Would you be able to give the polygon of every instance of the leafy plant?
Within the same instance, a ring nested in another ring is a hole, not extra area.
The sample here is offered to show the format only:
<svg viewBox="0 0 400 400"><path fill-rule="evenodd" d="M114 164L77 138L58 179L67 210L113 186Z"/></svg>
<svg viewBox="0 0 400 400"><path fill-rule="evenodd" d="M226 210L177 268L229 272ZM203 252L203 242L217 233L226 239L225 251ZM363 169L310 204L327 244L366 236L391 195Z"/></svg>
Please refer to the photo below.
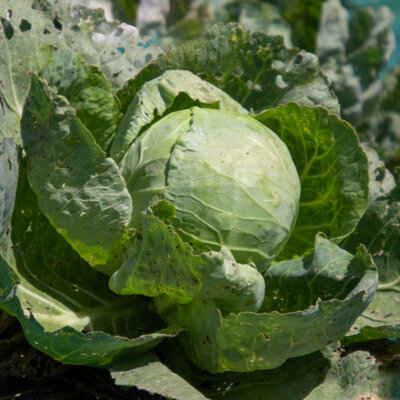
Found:
<svg viewBox="0 0 400 400"><path fill-rule="evenodd" d="M345 374L330 344L348 334L346 341L366 340L367 322L359 335L354 333L377 288L383 291L399 282L392 274L378 286L377 263L381 277L384 270L377 257L383 249L392 255L391 235L396 225L397 194L391 174L378 161L373 149L364 150L353 127L340 118L338 102L319 67L317 56L302 50L286 48L281 37L249 32L236 23L215 25L205 36L173 47L167 54L140 37L134 28L107 22L99 11L42 1L22 1L15 7L3 0L2 47L19 59L29 51L29 62L13 63L10 57L3 56L0 67L8 71L1 88L0 175L0 307L18 318L31 345L63 363L107 368L119 385L131 385L172 399L238 397L248 383L260 378L271 392L284 390L268 383L268 377L291 375L295 356L314 368L310 380L304 381L304 397L314 391L310 399ZM390 221L380 237L369 241L368 218L376 219L377 226ZM353 381L331 391L334 397L359 390ZM356 366L363 352L346 357L355 377L362 373ZM17 24L24 20L30 23L29 33L37 39L37 48L30 47L26 29ZM375 325L374 337L385 337L386 323ZM365 368L374 376L378 373L373 359ZM252 399L260 390L252 385L248 395ZM381 209L394 204L382 219ZM386 175L382 184L377 169ZM223 393L215 388L223 383Z"/></svg>

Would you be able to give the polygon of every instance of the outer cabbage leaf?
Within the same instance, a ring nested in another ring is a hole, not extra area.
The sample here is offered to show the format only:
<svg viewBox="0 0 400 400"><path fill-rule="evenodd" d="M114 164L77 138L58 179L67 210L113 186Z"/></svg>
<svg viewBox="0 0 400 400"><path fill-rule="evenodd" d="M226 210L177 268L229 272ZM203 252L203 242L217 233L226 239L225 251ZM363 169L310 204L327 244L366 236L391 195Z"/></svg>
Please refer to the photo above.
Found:
<svg viewBox="0 0 400 400"><path fill-rule="evenodd" d="M21 123L24 148L28 157L28 175L30 183L37 194L39 206L55 227L88 262L92 265L103 265L111 263L121 251L121 247L129 236L127 225L131 219L132 201L118 167L111 158L107 158L90 133L82 124L64 98L56 95L44 82L39 80L33 74L30 89Z"/></svg>
<svg viewBox="0 0 400 400"><path fill-rule="evenodd" d="M171 112L189 108L190 106L197 105L212 108L219 108L243 114L248 113L242 106L221 90L205 81L188 71L178 70L168 70L158 77L144 84L134 97L128 108L120 125L111 149L111 156L119 163L130 146L141 132L152 123L162 117Z"/></svg>
<svg viewBox="0 0 400 400"><path fill-rule="evenodd" d="M48 354L55 359L65 363L103 366L122 362L148 350L166 337L174 336L180 331L173 328L165 328L159 317L148 309L148 300L133 296L120 297L108 290L108 278L92 269L53 228L37 207L37 199L27 182L26 169L22 166L20 172L15 209L13 217L13 249L16 261L16 266L7 265L0 257L0 293L1 307L11 314L17 316L31 345Z"/></svg>
<svg viewBox="0 0 400 400"><path fill-rule="evenodd" d="M59 95L66 97L71 106L76 110L76 115L94 137L98 145L106 152L116 131L122 116L119 111L119 103L113 93L111 84L98 68L87 64L82 57L65 47L57 49L48 45L42 45L34 54L32 58L33 68L37 75L46 80L50 87L54 88Z"/></svg>
<svg viewBox="0 0 400 400"><path fill-rule="evenodd" d="M348 352L344 354L344 349L338 347L338 343L331 344L318 352L294 359L290 359L281 367L271 370L248 373L235 373L213 374L202 371L188 362L181 348L175 343L164 341L159 348L164 358L169 360L168 366L205 395L208 399L251 400L255 399L262 400L280 399L291 400L316 400L325 399L330 400L369 399L379 400L396 398L398 394L398 369L394 367L382 367L380 362L382 354L364 351ZM151 391L163 390L154 384ZM124 384L129 384L129 377L127 376ZM390 350L395 351L395 347L391 345Z"/></svg>
<svg viewBox="0 0 400 400"><path fill-rule="evenodd" d="M222 399L236 400L249 399L267 400L274 399L297 400L347 400L352 399L356 400L368 399L375 400L394 399L398 395L397 374L396 369L381 368L375 358L368 351L358 351L344 356L338 347L334 345L326 348L319 352L300 358L290 360L281 367L270 371L257 371L250 374L225 374L220 376L200 374L196 375L194 380L208 398L217 400Z"/></svg>
<svg viewBox="0 0 400 400"><path fill-rule="evenodd" d="M18 178L19 164L17 147L14 139L3 136L3 132L0 131L0 307L6 301L18 279L15 274L10 274L8 265L15 265L15 261L11 247L11 220L14 207Z"/></svg>
<svg viewBox="0 0 400 400"><path fill-rule="evenodd" d="M10 138L6 138L2 137L0 132L0 255L13 264L12 255L10 251L11 229L11 218L14 206L17 183L18 175L18 153L15 141Z"/></svg>
<svg viewBox="0 0 400 400"><path fill-rule="evenodd" d="M0 72L2 83L0 87L0 108L5 112L5 119L0 112L0 130L9 132L14 135L19 133L19 123L25 98L29 89L29 56L43 43L52 44L58 46L64 44L76 52L91 64L99 67L111 81L114 87L119 87L128 79L134 77L137 72L160 53L161 49L153 45L147 40L142 40L137 29L128 25L117 22L108 22L104 17L104 11L100 9L89 9L81 5L71 8L67 3L42 0L0 0L1 15L0 36Z"/></svg>
<svg viewBox="0 0 400 400"><path fill-rule="evenodd" d="M344 339L344 342L355 342L386 338L400 338L400 313L399 309L400 295L400 198L399 187L395 187L393 176L385 167L383 163L372 149L367 149L370 165L370 196L368 209L355 231L343 245L352 252L358 242L364 243L373 257L379 272L379 285L373 301L363 314L357 320L348 334Z"/></svg>
<svg viewBox="0 0 400 400"><path fill-rule="evenodd" d="M119 88L129 79L133 78L140 70L158 56L162 51L150 37L141 37L136 27L117 21L107 21L104 16L104 9L92 9L79 4L73 7L67 6L61 2L57 4L52 1L44 0L33 0L36 8L43 9L47 16L53 20L55 15L62 26L62 36L65 44L81 56L90 64L99 67L111 82L114 88ZM60 45L59 38L57 45Z"/></svg>
<svg viewBox="0 0 400 400"><path fill-rule="evenodd" d="M232 23L225 25L217 24L206 35L189 42L173 47L168 54L159 56L156 60L143 69L133 80L128 81L118 93L124 111L144 83L160 75L166 70L175 69L189 70L223 90L246 108L258 111L284 103L295 101L303 105L323 105L334 112L338 112L339 107L335 96L329 89L327 78L320 71L317 56L297 49L288 49L284 46L282 36L269 36L261 32L249 33L240 25Z"/></svg>
<svg viewBox="0 0 400 400"><path fill-rule="evenodd" d="M111 375L115 380L115 385L128 386L135 386L139 389L144 390L152 394L159 394L169 399L184 400L206 400L207 398L177 374L172 371L165 365L153 354L146 354L137 358L132 362L127 362L126 365L117 365L111 369Z"/></svg>
<svg viewBox="0 0 400 400"><path fill-rule="evenodd" d="M323 348L326 344L343 336L371 301L377 285L377 271L364 247L359 248L355 256L351 256L326 239L319 238L316 243L314 256L286 261L273 265L274 271L266 273L266 302L257 313L245 312L222 314L212 300L197 299L186 305L176 305L161 311L165 319L171 323L176 323L187 329L179 338L184 346L188 357L201 368L211 372L238 371L248 371L277 368L289 358L302 356ZM290 300L306 299L295 306L294 302L276 304L268 300L287 296L287 286L291 289ZM315 281L326 284L326 292L317 289ZM350 281L343 289L342 281Z"/></svg>
<svg viewBox="0 0 400 400"><path fill-rule="evenodd" d="M322 108L299 107L295 104L287 104L254 116L275 132L287 145L298 172L301 184L301 193L298 218L291 236L279 258L284 259L290 258L295 254L299 255L312 248L315 235L319 232L325 233L328 238L337 241L349 235L355 228L366 209L368 201L368 161L354 130L349 124Z"/></svg>

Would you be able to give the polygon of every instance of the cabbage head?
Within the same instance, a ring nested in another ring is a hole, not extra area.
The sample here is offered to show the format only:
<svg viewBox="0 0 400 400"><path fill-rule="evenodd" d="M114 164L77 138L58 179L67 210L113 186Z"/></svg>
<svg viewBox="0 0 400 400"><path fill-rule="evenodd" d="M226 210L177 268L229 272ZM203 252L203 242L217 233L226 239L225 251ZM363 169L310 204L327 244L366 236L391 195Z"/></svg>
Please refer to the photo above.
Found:
<svg viewBox="0 0 400 400"><path fill-rule="evenodd" d="M169 216L171 226L185 242L189 243L197 253L213 250L217 251L223 246L227 247L239 263L254 262L260 271L264 271L271 260L277 256L290 235L296 219L300 194L300 185L297 171L286 146L279 137L267 127L249 116L226 111L194 107L172 113L154 124L141 135L124 157L121 168L133 201L132 225L138 233L143 230L148 209L162 199L174 207L174 213Z"/></svg>

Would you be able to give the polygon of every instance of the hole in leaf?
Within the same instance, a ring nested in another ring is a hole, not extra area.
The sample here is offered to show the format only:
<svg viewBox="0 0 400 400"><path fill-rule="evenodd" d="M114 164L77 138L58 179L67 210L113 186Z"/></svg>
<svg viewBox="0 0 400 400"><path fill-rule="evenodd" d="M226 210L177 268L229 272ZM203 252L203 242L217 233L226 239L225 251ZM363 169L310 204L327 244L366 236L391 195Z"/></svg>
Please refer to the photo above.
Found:
<svg viewBox="0 0 400 400"><path fill-rule="evenodd" d="M53 22L53 24L56 29L61 31L62 29L62 25L58 18L58 16L56 13L55 15L52 22Z"/></svg>
<svg viewBox="0 0 400 400"><path fill-rule="evenodd" d="M151 53L147 53L149 54L146 54L145 58L145 62L148 63L153 59L151 58L153 58Z"/></svg>
<svg viewBox="0 0 400 400"><path fill-rule="evenodd" d="M302 55L298 54L297 54L294 59L294 64L300 64L303 60L303 59Z"/></svg>
<svg viewBox="0 0 400 400"><path fill-rule="evenodd" d="M1 17L1 22L4 32L6 39L9 40L14 36L14 30L10 22L10 21L5 18Z"/></svg>
<svg viewBox="0 0 400 400"><path fill-rule="evenodd" d="M25 19L21 19L21 24L20 22L19 28L21 32L25 32L31 30L32 26L32 25L29 21Z"/></svg>

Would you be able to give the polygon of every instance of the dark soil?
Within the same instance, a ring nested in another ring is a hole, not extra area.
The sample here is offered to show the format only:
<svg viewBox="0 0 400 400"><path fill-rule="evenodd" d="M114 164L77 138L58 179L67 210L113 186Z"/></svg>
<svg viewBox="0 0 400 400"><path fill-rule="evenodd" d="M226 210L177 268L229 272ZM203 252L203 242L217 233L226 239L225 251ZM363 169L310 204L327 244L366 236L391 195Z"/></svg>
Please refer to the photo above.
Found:
<svg viewBox="0 0 400 400"><path fill-rule="evenodd" d="M151 395L133 388L122 388L114 384L112 379L107 371L94 368L86 367L65 365L57 362L44 354L34 349L27 343L17 320L0 311L0 400L126 400L158 400L162 397Z"/></svg>

